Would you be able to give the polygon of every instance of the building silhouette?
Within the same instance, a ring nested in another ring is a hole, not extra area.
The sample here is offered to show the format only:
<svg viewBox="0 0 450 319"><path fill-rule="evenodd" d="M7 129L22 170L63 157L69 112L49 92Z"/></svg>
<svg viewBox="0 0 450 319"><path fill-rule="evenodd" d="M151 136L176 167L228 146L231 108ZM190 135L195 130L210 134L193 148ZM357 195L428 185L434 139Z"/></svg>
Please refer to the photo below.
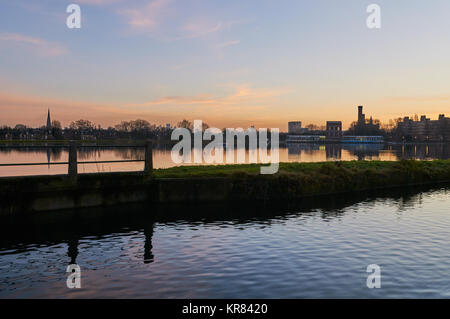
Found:
<svg viewBox="0 0 450 319"><path fill-rule="evenodd" d="M327 139L339 139L341 138L343 133L342 130L342 122L340 121L327 121L326 124L326 135Z"/></svg>
<svg viewBox="0 0 450 319"><path fill-rule="evenodd" d="M450 141L450 118L445 116L444 114L440 114L438 120L431 120L424 115L422 115L419 121L414 121L408 117L404 117L403 121L398 123L398 133L401 139L407 141Z"/></svg>
<svg viewBox="0 0 450 319"><path fill-rule="evenodd" d="M306 130L302 128L302 122L300 121L290 121L292 122L288 122L288 133L291 134L301 134L305 132Z"/></svg>
<svg viewBox="0 0 450 319"><path fill-rule="evenodd" d="M365 125L365 114L363 114L363 106L358 106L358 117L357 124L360 125Z"/></svg>
<svg viewBox="0 0 450 319"><path fill-rule="evenodd" d="M48 114L47 118L46 127L47 132L49 132L52 128L50 113L50 111L48 108Z"/></svg>
<svg viewBox="0 0 450 319"><path fill-rule="evenodd" d="M363 112L363 106L358 106L358 117L356 122L352 123L352 124L348 132L349 135L362 136L370 136L379 135L381 134L380 129L380 124L373 121L372 117L368 120L367 121L366 116Z"/></svg>

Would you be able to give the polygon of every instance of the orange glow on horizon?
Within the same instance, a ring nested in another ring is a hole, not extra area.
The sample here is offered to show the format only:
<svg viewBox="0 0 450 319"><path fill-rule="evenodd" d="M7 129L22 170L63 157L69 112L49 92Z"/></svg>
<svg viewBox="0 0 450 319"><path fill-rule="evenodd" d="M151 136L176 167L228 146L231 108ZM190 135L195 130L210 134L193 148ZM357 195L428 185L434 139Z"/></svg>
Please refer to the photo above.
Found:
<svg viewBox="0 0 450 319"><path fill-rule="evenodd" d="M197 119L207 123L212 127L225 128L249 127L253 125L257 128L279 128L282 132L287 131L287 122L292 121L302 121L303 127L309 124L324 126L328 120L335 120L342 121L345 129L357 118L357 104L329 106L325 110L314 108L296 108L289 105L284 106L288 111L280 111L276 108L272 108L260 100L270 99L270 102L276 104L278 94L276 90L265 92L251 91L247 88L242 88L233 95L220 99L205 95L191 98L175 97L157 100L143 104L113 105L73 101L7 93L0 93L0 106L3 113L1 125L13 126L17 124L24 124L35 128L46 124L47 107L51 109L52 120L59 120L63 126L68 126L70 122L79 119L87 119L103 127L113 126L125 120L143 119L157 125L164 125L168 123L174 125L183 119L193 120ZM450 99L434 98L435 108L423 107L431 99L421 98L405 98L382 99L380 103L372 101L370 106L363 106L367 118L380 119L382 123L387 124L390 119L408 116L425 114L433 120L450 108ZM426 112L416 112L420 109L429 110ZM167 106L172 103L176 105Z"/></svg>

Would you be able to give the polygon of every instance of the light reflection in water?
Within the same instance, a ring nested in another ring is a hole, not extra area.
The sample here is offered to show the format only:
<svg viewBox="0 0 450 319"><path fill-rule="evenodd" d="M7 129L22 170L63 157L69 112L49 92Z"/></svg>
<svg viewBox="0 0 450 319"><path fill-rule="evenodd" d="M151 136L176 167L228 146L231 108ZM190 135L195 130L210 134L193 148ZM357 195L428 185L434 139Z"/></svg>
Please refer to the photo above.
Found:
<svg viewBox="0 0 450 319"><path fill-rule="evenodd" d="M99 297L214 298L281 298L314 297L324 298L355 297L359 298L402 297L449 297L450 280L448 273L450 258L448 240L450 233L449 188L427 189L418 189L354 195L350 197L340 196L305 200L299 203L277 204L270 206L204 205L192 207L179 205L150 207L143 204L103 209L88 209L80 211L68 211L63 214L49 213L39 219L2 223L0 249L0 297ZM82 290L66 289L66 266L75 262L80 265L82 272ZM366 287L366 266L375 263L382 267L382 289L372 291Z"/></svg>
<svg viewBox="0 0 450 319"><path fill-rule="evenodd" d="M313 162L343 160L397 160L405 158L411 158L423 160L438 159L450 159L450 144L391 145L369 144L290 144L285 147L280 147L279 156L280 162ZM22 148L0 147L0 163L53 162L64 162L68 160L67 148ZM140 148L88 148L79 148L78 157L79 161L144 159L144 150ZM48 174L66 174L68 168L64 165L48 165L44 166L0 167L0 176L14 176ZM135 171L143 169L144 164L139 162L132 163L102 164L89 164L79 165L79 173L87 173L121 171ZM200 165L198 164L176 164L172 161L169 148L155 148L153 156L154 168L166 168L181 165ZM256 150L246 150L246 162L249 162L250 154ZM193 149L192 158L195 152L201 154L201 150Z"/></svg>

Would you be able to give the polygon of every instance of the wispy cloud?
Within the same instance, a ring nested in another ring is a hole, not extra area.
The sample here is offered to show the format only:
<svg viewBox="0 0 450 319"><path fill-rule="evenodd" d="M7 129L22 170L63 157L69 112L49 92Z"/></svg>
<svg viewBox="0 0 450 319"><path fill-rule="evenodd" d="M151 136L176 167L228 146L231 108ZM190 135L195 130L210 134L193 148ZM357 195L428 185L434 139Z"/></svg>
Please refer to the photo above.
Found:
<svg viewBox="0 0 450 319"><path fill-rule="evenodd" d="M215 47L218 48L225 48L231 46L232 46L240 44L240 40L233 40L229 41L217 44Z"/></svg>
<svg viewBox="0 0 450 319"><path fill-rule="evenodd" d="M24 47L33 51L39 55L48 57L62 55L67 53L67 49L60 45L56 43L51 42L41 38L28 36L26 35L15 33L0 33L0 46L3 42L3 44L9 46L15 46Z"/></svg>
<svg viewBox="0 0 450 319"><path fill-rule="evenodd" d="M284 89L258 89L250 88L246 85L236 86L232 93L222 96L210 94L201 94L194 96L179 96L165 97L142 104L125 105L109 103L93 103L85 101L77 101L58 98L53 98L24 94L18 91L14 93L0 92L0 108L4 114L1 125L14 125L18 123L35 126L45 125L46 112L49 107L54 118L61 121L63 125L68 125L71 121L81 118L85 118L103 126L113 125L125 120L140 118L147 119L153 123L175 123L183 118L201 119L212 125L219 127L247 127L251 124L267 127L273 119L271 110L275 102L269 97L274 97L288 91ZM251 118L252 122L247 121Z"/></svg>
<svg viewBox="0 0 450 319"><path fill-rule="evenodd" d="M244 21L227 21L224 19L214 18L212 14L206 14L198 12L191 14L185 13L181 14L175 0L148 0L143 3L132 6L122 7L116 9L116 13L125 18L126 23L131 31L139 33L146 33L158 39L169 42L204 37L223 31L229 31L236 25L247 23ZM87 1L96 1L94 0L84 0Z"/></svg>
<svg viewBox="0 0 450 319"><path fill-rule="evenodd" d="M155 0L148 3L143 7L137 8L131 8L121 9L116 12L121 15L125 16L127 20L129 26L136 30L144 31L153 30L158 24L160 16L164 8L165 8L170 4L171 0Z"/></svg>
<svg viewBox="0 0 450 319"><path fill-rule="evenodd" d="M214 126L221 127L248 127L253 124L257 127L278 127L268 123L273 123L273 114L277 112L277 102L276 97L288 93L290 90L286 88L253 88L246 84L242 85L232 85L232 89L230 93L226 94L201 94L190 96L168 96L149 101L139 104L133 104L125 105L124 109L135 112L139 110L143 113L162 116L175 120L179 120L180 118L201 119Z"/></svg>
<svg viewBox="0 0 450 319"><path fill-rule="evenodd" d="M108 5L116 3L123 1L124 0L77 0L76 2L79 4L96 5L100 6L103 5Z"/></svg>
<svg viewBox="0 0 450 319"><path fill-rule="evenodd" d="M192 105L197 104L195 105L206 104L213 104L217 102L216 97L206 94L199 94L201 95L184 97L182 96L169 96L150 101L140 104L131 104L130 106L138 107L147 106L165 105L169 104L174 105Z"/></svg>
<svg viewBox="0 0 450 319"><path fill-rule="evenodd" d="M211 94L201 94L194 96L169 96L150 101L140 104L133 104L128 106L135 107L142 107L166 105L179 106L197 105L220 106L235 106L261 103L265 103L268 98L278 96L288 92L289 90L280 88L274 89L260 89L250 88L247 84L234 87L233 93L224 96L220 96Z"/></svg>
<svg viewBox="0 0 450 319"><path fill-rule="evenodd" d="M418 102L443 102L450 101L450 95L446 95L444 94L442 95L427 95L417 96L419 95L413 96L392 96L386 97L382 100L387 101L391 101Z"/></svg>
<svg viewBox="0 0 450 319"><path fill-rule="evenodd" d="M202 37L219 31L222 29L223 25L221 22L214 24L195 22L196 23L191 22L183 26L182 29L184 35L179 37L178 39L182 39L195 38Z"/></svg>

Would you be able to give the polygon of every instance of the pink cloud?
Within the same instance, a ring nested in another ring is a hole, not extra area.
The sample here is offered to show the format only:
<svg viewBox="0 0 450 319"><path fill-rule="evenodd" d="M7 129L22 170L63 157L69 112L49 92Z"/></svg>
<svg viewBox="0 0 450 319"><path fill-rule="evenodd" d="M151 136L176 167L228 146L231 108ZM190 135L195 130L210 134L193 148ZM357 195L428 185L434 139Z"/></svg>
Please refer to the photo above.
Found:
<svg viewBox="0 0 450 319"><path fill-rule="evenodd" d="M117 12L126 17L128 23L133 29L142 30L150 30L154 28L158 23L162 10L170 4L171 0L157 0L150 2L142 8L132 8L122 9Z"/></svg>
<svg viewBox="0 0 450 319"><path fill-rule="evenodd" d="M181 38L195 38L205 36L209 34L211 34L221 30L222 28L222 23L218 23L213 25L208 23L201 23L197 22L193 23L188 23L181 29L187 34Z"/></svg>
<svg viewBox="0 0 450 319"><path fill-rule="evenodd" d="M183 15L176 8L171 6L174 0L154 0L145 2L145 5L124 7L116 10L116 13L126 18L126 22L132 31L146 32L159 39L165 41L174 41L197 38L207 36L223 30L230 30L233 25L242 23L237 21L223 22L212 19L208 16L204 16L200 15L195 17Z"/></svg>
<svg viewBox="0 0 450 319"><path fill-rule="evenodd" d="M224 42L219 44L214 47L218 48L225 48L231 46L240 44L240 40L232 40L230 41Z"/></svg>
<svg viewBox="0 0 450 319"><path fill-rule="evenodd" d="M25 47L32 50L41 56L47 56L45 57L62 55L68 52L66 49L60 45L56 43L50 42L44 39L36 37L32 37L16 33L0 33L0 44L3 43L9 46L14 46Z"/></svg>
<svg viewBox="0 0 450 319"><path fill-rule="evenodd" d="M123 0L77 0L76 2L79 4L96 5L108 5L116 3L121 1Z"/></svg>
<svg viewBox="0 0 450 319"><path fill-rule="evenodd" d="M180 106L195 105L207 105L212 107L233 106L241 107L243 105L261 104L267 102L267 99L287 93L288 89L259 89L251 88L247 85L240 85L238 86L234 86L233 93L223 96L216 96L209 94L201 94L194 96L171 96L165 97L139 104L133 104L128 106L135 107L159 106L166 105Z"/></svg>

